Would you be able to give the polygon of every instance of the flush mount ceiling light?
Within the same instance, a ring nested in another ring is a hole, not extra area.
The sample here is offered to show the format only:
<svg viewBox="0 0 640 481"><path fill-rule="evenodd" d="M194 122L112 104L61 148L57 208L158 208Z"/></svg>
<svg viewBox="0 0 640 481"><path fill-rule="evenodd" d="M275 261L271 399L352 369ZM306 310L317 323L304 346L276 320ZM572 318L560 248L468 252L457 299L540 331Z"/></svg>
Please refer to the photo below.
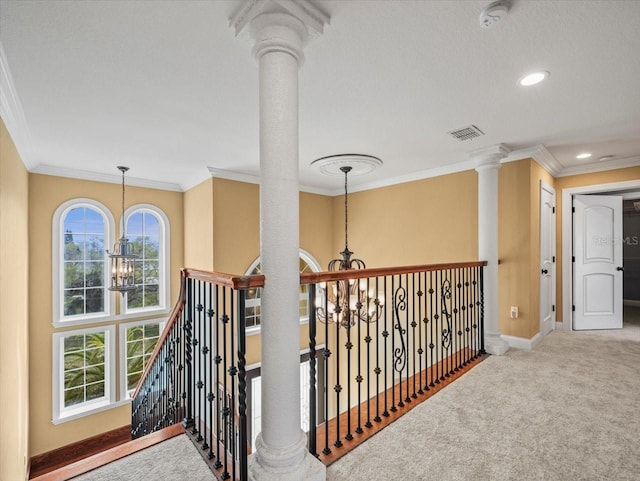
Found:
<svg viewBox="0 0 640 481"><path fill-rule="evenodd" d="M550 75L548 71L536 71L538 72L533 72L523 77L518 81L521 86L530 86L535 85L541 82L546 79Z"/></svg>
<svg viewBox="0 0 640 481"><path fill-rule="evenodd" d="M592 154L588 152L583 152L585 153L581 153L577 155L576 154L576 159L580 159L580 160L589 158L593 155Z"/></svg>
<svg viewBox="0 0 640 481"><path fill-rule="evenodd" d="M611 160L616 156L612 155L604 155L606 156L601 156L599 159L599 161L607 161Z"/></svg>

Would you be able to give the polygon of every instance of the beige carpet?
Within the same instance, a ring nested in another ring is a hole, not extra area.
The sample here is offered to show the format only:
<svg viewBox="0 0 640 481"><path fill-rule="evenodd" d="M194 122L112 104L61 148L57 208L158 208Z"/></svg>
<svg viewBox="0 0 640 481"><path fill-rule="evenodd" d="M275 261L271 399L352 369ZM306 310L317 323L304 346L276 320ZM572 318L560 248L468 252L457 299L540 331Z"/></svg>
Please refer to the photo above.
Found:
<svg viewBox="0 0 640 481"><path fill-rule="evenodd" d="M145 450L134 453L126 457L77 477L73 478L74 481L211 481L216 479L189 438L184 434L170 439Z"/></svg>
<svg viewBox="0 0 640 481"><path fill-rule="evenodd" d="M640 337L631 340L604 332L588 333L553 331L535 351L510 351L503 357L492 356L465 375L329 467L327 479L358 481L378 479L458 481L471 479L497 481L517 480L528 481L640 481Z"/></svg>

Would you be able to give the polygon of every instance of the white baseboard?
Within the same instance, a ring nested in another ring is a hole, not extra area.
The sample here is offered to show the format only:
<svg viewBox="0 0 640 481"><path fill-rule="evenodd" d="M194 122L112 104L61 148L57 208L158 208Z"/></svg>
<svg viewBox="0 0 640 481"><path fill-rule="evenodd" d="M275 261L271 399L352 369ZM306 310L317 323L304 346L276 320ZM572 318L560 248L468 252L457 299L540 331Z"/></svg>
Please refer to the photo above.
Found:
<svg viewBox="0 0 640 481"><path fill-rule="evenodd" d="M563 330L564 328L564 323L562 322L556 322L555 325L555 330Z"/></svg>
<svg viewBox="0 0 640 481"><path fill-rule="evenodd" d="M502 338L508 343L511 348L520 349L530 350L537 346L541 342L542 338L538 332L535 336L530 339L523 338L514 336L502 335Z"/></svg>
<svg viewBox="0 0 640 481"><path fill-rule="evenodd" d="M627 299L623 300L623 304L626 306L631 306L640 307L640 300L625 300Z"/></svg>

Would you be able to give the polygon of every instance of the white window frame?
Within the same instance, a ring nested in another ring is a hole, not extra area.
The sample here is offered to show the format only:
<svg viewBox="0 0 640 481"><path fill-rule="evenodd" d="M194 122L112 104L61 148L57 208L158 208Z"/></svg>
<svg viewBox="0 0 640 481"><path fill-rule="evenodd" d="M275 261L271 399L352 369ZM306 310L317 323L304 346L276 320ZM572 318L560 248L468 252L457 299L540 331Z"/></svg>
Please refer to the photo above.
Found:
<svg viewBox="0 0 640 481"><path fill-rule="evenodd" d="M148 204L137 204L128 208L124 214L124 218L120 220L120 232L125 232L125 228L130 217L139 212L145 212L153 214L159 219L160 229L159 270L160 279L159 284L159 306L136 308L131 309L127 308L128 300L126 293L121 299L121 304L120 311L123 316L131 317L135 315L165 313L169 311L170 307L170 230L169 219L163 211L154 205Z"/></svg>
<svg viewBox="0 0 640 481"><path fill-rule="evenodd" d="M299 248L299 257L307 263L311 268L313 272L319 272L322 270L319 263L315 259L308 251ZM261 329L261 322L260 325L247 327L246 330L246 334L249 335L260 333ZM245 275L250 275L257 265L261 263L261 258L259 257L254 260L246 271ZM244 302L246 307L251 307L260 305L260 300L248 299ZM308 316L300 316L300 324L308 323ZM300 294L300 300L302 300L304 295Z"/></svg>
<svg viewBox="0 0 640 481"><path fill-rule="evenodd" d="M167 318L157 318L140 321L136 321L119 324L119 347L120 377L120 401L131 401L132 399L127 388L127 380L128 376L127 367L127 350L126 346L127 338L126 333L127 329L140 326L144 326L150 324L159 324L159 336L161 336L167 321Z"/></svg>
<svg viewBox="0 0 640 481"><path fill-rule="evenodd" d="M53 365L52 379L53 401L52 410L53 424L58 424L99 412L116 406L115 399L115 325L104 326L58 332L53 334ZM105 394L102 398L93 400L67 408L64 407L64 342L65 338L76 335L97 333L102 331L105 336Z"/></svg>
<svg viewBox="0 0 640 481"><path fill-rule="evenodd" d="M64 270L63 266L64 260L64 244L61 240L64 234L63 222L69 212L73 209L82 207L89 208L99 212L103 217L105 225L104 241L106 249L111 249L114 242L114 219L109 209L100 202L87 198L76 198L65 202L58 207L53 215L52 230L52 280L53 294L52 298L53 312L53 327L63 327L100 322L111 316L115 311L115 297L109 294L108 286L110 285L108 258L105 252L103 273L104 277L104 311L99 313L85 314L69 316L64 316Z"/></svg>

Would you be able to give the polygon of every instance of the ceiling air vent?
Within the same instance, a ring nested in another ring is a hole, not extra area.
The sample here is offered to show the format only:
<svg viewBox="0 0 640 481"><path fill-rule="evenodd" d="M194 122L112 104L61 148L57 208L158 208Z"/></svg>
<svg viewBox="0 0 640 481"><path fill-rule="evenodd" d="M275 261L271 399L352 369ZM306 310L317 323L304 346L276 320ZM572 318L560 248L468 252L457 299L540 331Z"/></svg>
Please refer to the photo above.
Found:
<svg viewBox="0 0 640 481"><path fill-rule="evenodd" d="M470 140L485 134L474 125L469 126L449 132L447 133L459 141L463 141Z"/></svg>

